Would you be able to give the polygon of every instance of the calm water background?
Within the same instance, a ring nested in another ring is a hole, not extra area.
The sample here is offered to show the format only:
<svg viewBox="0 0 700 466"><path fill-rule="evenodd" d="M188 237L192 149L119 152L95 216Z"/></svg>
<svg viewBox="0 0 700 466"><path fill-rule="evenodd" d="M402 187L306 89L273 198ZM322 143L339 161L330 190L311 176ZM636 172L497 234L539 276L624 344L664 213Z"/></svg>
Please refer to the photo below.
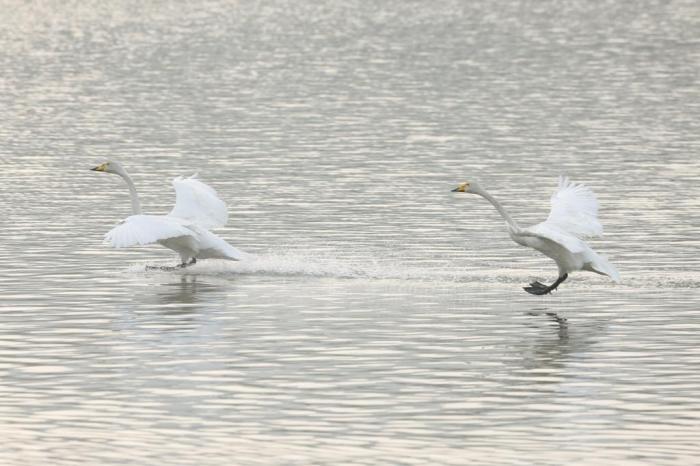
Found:
<svg viewBox="0 0 700 466"><path fill-rule="evenodd" d="M700 454L700 182L700 8L696 1L388 2L208 1L194 5L168 2L32 1L0 1L0 291L0 464L326 465L331 464L692 464ZM232 222L218 233L254 256L247 264L201 263L183 273L145 273L144 265L175 263L176 255L160 247L114 250L101 243L104 232L130 213L127 188L118 177L87 171L107 158L119 159L132 173L147 213L167 213L174 199L169 179L196 171L229 203ZM599 196L606 237L591 244L620 268L622 285L591 274L575 274L554 296L532 297L520 288L534 278L553 281L556 270L550 260L512 244L496 211L482 199L448 193L457 182L477 177L525 224L543 220L560 172L591 186Z"/></svg>

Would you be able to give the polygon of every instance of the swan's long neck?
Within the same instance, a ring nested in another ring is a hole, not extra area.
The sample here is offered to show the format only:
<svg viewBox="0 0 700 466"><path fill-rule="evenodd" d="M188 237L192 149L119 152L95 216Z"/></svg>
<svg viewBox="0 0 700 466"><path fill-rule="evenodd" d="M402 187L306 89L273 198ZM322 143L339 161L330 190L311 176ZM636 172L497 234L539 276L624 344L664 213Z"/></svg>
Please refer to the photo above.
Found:
<svg viewBox="0 0 700 466"><path fill-rule="evenodd" d="M511 231L516 232L520 230L518 225L512 218L502 205L492 196L488 192L481 188L477 193L483 197L491 203L497 210L506 222Z"/></svg>
<svg viewBox="0 0 700 466"><path fill-rule="evenodd" d="M141 208L140 203L136 189L132 179L127 172L122 168L117 174L122 177L125 181L129 189L133 215L141 214Z"/></svg>

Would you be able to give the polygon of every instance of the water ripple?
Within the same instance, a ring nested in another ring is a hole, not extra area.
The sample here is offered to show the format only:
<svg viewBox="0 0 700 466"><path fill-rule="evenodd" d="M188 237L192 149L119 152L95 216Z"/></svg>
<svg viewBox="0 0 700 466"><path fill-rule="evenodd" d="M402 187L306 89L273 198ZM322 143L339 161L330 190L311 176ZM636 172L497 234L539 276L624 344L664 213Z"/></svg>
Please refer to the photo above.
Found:
<svg viewBox="0 0 700 466"><path fill-rule="evenodd" d="M114 2L8 2L0 16L0 64L3 70L0 172L2 326L0 330L0 463L8 466L32 464L316 465L533 464L684 465L697 463L700 371L698 344L700 186L697 4L691 1L534 3L439 0L429 7L419 2L291 2L211 1L193 4ZM158 247L112 250L102 243L103 234L131 212L123 181L87 170L107 158L119 158L131 171L147 213L167 213L175 199L168 180L197 171L230 205L231 223L216 232L251 255L241 263L204 261L179 272L146 272L145 265L176 263L173 253ZM590 243L620 268L622 284L589 274L574 274L553 296L531 297L520 288L533 279L552 280L557 273L552 261L513 244L494 208L480 198L450 194L455 183L478 177L524 226L546 218L550 193L562 173L591 186L599 197L606 236Z"/></svg>

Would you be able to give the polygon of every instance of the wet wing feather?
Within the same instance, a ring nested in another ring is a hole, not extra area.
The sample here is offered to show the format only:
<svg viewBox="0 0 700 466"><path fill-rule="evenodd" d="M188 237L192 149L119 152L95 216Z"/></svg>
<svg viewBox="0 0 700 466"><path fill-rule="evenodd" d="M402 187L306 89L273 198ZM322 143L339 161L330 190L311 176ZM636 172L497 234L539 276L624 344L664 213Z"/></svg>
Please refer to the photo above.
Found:
<svg viewBox="0 0 700 466"><path fill-rule="evenodd" d="M549 225L556 229L582 239L599 236L603 234L603 229L597 217L598 213L598 204L595 194L587 187L581 184L575 184L566 177L561 176L559 180L559 189L551 196L551 210L547 219L544 223Z"/></svg>
<svg viewBox="0 0 700 466"><path fill-rule="evenodd" d="M194 232L175 219L166 216L144 215L135 215L127 218L111 230L105 236L105 240L110 243L114 247L119 248L156 243L161 240L183 236L193 236Z"/></svg>
<svg viewBox="0 0 700 466"><path fill-rule="evenodd" d="M169 216L174 217L188 221L205 228L210 229L224 226L228 220L228 213L226 205L218 196L215 190L209 186L195 178L196 175L188 178L179 177L174 179L172 183L176 193L176 203Z"/></svg>

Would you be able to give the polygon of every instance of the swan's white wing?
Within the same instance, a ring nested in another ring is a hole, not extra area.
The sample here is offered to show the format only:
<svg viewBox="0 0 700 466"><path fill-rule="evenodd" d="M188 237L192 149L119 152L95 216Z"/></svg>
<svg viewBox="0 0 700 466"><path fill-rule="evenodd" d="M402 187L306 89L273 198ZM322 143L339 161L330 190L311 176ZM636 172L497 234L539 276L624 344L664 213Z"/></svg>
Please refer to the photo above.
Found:
<svg viewBox="0 0 700 466"><path fill-rule="evenodd" d="M138 245L143 245L155 243L160 240L177 237L186 236L193 236L194 232L183 225L175 219L166 216L144 215L135 215L127 218L111 230L105 236L105 240L111 243L113 247L120 248Z"/></svg>
<svg viewBox="0 0 700 466"><path fill-rule="evenodd" d="M169 216L175 217L186 220L208 229L224 226L228 219L228 213L226 205L218 196L214 189L195 178L197 175L187 178L178 177L174 179L172 183L176 193L176 203Z"/></svg>
<svg viewBox="0 0 700 466"><path fill-rule="evenodd" d="M602 235L603 229L597 218L598 210L598 204L595 194L586 186L579 184L575 184L566 177L561 176L559 180L559 189L551 196L551 210L545 224L549 224L557 229L582 239Z"/></svg>
<svg viewBox="0 0 700 466"><path fill-rule="evenodd" d="M559 244L568 250L572 253L581 253L588 249L586 244L579 238L559 229L548 221L546 221L528 228L523 229L520 233L524 236L532 236L547 239Z"/></svg>

